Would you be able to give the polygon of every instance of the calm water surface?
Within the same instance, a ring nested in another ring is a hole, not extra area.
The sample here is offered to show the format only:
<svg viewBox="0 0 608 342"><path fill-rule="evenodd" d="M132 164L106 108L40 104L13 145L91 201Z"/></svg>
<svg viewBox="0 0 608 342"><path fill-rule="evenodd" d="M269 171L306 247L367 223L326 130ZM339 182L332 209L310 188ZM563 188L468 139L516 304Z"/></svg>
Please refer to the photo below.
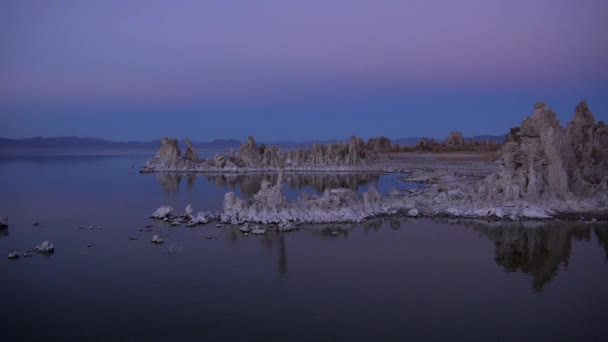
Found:
<svg viewBox="0 0 608 342"><path fill-rule="evenodd" d="M608 341L606 318L608 303L608 226L573 223L517 224L396 218L371 220L364 224L310 226L291 233L272 233L262 237L244 237L234 228L217 228L214 224L192 228L172 227L153 222L146 217L161 204L170 204L180 212L190 202L196 210L219 210L225 191L233 190L246 197L256 192L263 178L272 181L274 175L210 176L181 174L141 175L134 166L140 166L148 156L143 155L0 158L0 213L9 215L10 228L0 231L1 340L102 340L325 341L483 340L488 341ZM362 193L372 184L386 194L393 188L405 189L413 185L401 183L396 175L287 175L286 195L293 199L300 191L317 192L342 185ZM57 246L55 255L7 260L6 255L11 249L29 250L44 240L51 240ZM153 234L164 235L164 245L154 245L148 242ZM151 232L140 231L146 224L155 224Z"/></svg>

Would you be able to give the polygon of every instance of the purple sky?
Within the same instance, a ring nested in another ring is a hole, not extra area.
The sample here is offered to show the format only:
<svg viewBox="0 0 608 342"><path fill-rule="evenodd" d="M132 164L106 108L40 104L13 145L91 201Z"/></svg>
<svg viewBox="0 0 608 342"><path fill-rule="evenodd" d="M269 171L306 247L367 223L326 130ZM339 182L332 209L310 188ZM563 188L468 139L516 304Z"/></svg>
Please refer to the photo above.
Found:
<svg viewBox="0 0 608 342"><path fill-rule="evenodd" d="M608 112L608 0L540 0L330 1L44 1L4 0L0 4L0 136L13 137L64 135L99 136L114 139L150 139L165 135L190 136L201 141L221 137L242 138L250 134L266 140L321 138L340 138L353 134L368 136L383 134L393 137L419 135L442 136L452 129L462 129L466 134L503 133L531 112L533 101L546 100L565 121L570 118L578 101L586 97L596 118L606 120Z"/></svg>

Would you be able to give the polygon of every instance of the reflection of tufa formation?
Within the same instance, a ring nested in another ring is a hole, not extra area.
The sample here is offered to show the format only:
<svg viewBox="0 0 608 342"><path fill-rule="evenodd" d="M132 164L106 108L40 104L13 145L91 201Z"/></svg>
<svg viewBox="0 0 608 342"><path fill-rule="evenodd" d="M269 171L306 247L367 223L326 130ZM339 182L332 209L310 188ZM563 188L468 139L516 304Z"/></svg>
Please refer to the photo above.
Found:
<svg viewBox="0 0 608 342"><path fill-rule="evenodd" d="M507 271L512 272L522 272L532 277L534 290L542 291L547 284L551 282L559 270L560 265L564 267L568 265L572 247L571 248L572 239L590 241L591 239L592 226L588 224L556 222L540 224L520 223L504 224L506 223L493 224L485 222L459 221L459 223L472 228L480 232L496 244L496 263ZM608 257L608 227L593 227L597 238L604 248Z"/></svg>

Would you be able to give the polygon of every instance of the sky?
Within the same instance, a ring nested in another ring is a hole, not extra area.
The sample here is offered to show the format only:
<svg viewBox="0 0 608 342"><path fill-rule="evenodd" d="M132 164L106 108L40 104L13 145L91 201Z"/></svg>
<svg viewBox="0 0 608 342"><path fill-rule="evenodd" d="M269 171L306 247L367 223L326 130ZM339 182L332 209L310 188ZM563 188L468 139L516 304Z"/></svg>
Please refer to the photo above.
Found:
<svg viewBox="0 0 608 342"><path fill-rule="evenodd" d="M354 134L366 138L383 135L393 138L415 136L444 137L452 130L462 130L467 137L482 134L503 134L531 113L534 102L544 100L565 124L571 118L578 102L585 98L597 119L608 121L608 0L417 0L385 1L336 0L309 1L269 0L168 1L148 0L56 1L2 0L0 4L0 137L19 138L38 136L93 136L116 140L149 140L164 136L205 140L254 136L265 141L345 138Z"/></svg>

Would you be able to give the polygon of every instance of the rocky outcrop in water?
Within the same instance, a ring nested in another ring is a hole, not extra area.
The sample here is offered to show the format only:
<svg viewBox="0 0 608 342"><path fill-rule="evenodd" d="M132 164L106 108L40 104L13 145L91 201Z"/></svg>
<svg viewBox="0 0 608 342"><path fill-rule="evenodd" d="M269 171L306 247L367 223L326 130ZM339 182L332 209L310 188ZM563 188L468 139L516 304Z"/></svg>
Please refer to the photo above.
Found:
<svg viewBox="0 0 608 342"><path fill-rule="evenodd" d="M230 172L277 171L281 169L296 171L370 171L373 167L372 162L377 156L379 151L384 151L390 144L385 137L368 142L369 148L362 139L352 136L349 141L330 144L316 144L308 148L282 152L277 146L258 145L253 137L249 137L247 141L241 144L239 151L228 155L220 154L211 159L199 159L194 151L191 142L186 138L187 149L185 158L181 155L176 140L165 138L161 139L161 147L154 158L147 161L141 172L178 172L182 171L199 172Z"/></svg>
<svg viewBox="0 0 608 342"><path fill-rule="evenodd" d="M574 201L581 198L597 200L600 206L605 207L608 202L608 158L606 152L608 148L608 131L603 123L597 123L584 101L576 109L574 118L564 129L560 124L554 112L543 103L536 103L534 114L524 120L519 128L512 129L498 157L499 169L480 186L479 193L491 200L514 201L526 201L543 204L554 204L560 201L564 204L569 200ZM567 210L566 205L560 205L560 210Z"/></svg>
<svg viewBox="0 0 608 342"><path fill-rule="evenodd" d="M409 174L410 180L417 177L431 183L427 188L411 190L405 193L396 190L387 196L382 196L373 188L362 197L347 189L328 190L318 197L304 195L296 202L275 201L268 193L278 197L279 188L268 186L251 200L241 200L233 192L225 195L223 220L250 221L263 223L281 221L314 222L352 222L379 215L401 212L407 213L416 208L419 214L431 216L444 215L464 217L492 217L516 220L523 218L534 219L547 219L559 214L582 213L608 213L608 166L604 151L608 150L605 125L596 123L584 102L579 105L574 118L565 129L558 122L555 115L545 104L535 104L535 112L523 121L521 127L512 130L499 153L498 170L485 178L462 177L443 169L432 172L425 170ZM462 142L458 135L454 134L453 145Z"/></svg>

